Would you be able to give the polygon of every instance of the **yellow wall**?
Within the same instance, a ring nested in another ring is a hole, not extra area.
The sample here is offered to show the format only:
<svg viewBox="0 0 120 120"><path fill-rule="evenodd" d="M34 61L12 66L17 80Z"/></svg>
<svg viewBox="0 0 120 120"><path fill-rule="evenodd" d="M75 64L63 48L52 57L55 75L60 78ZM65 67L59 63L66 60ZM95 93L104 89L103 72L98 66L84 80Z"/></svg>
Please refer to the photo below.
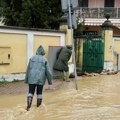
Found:
<svg viewBox="0 0 120 120"><path fill-rule="evenodd" d="M46 52L46 55L44 56L48 57L48 46L60 46L61 44L61 38L63 39L62 43L68 45L72 44L71 31L70 29L66 29L66 32L53 32L51 35L51 32L47 31L40 32L36 31L25 31L19 30L19 31L10 29L6 33L3 29L4 32L0 32L0 74L17 73L21 73L26 71L27 63L29 57L28 50L30 50L32 49L29 45L29 41L31 44L31 39L33 43L33 45L32 43L33 49L32 54L31 52L29 52L31 55L36 53L37 48L41 45L43 46ZM105 30L105 47L105 61L113 61L112 50L111 52L111 47L113 43L112 38L113 37L112 34L113 34L112 30ZM119 44L120 46L120 40L114 40L114 50L116 53L120 53L120 49ZM82 47L83 41L81 41L81 46L79 51L77 52L80 52L79 65L82 66ZM5 60L3 59L7 59L6 54L10 54L10 58L9 60ZM116 63L116 58L114 58L114 62ZM72 61L72 57L71 60L68 62L71 63ZM31 35L32 36L34 37L32 39ZM1 62L2 60L4 63ZM28 37L29 35L30 37ZM4 58L1 58L2 57Z"/></svg>
<svg viewBox="0 0 120 120"><path fill-rule="evenodd" d="M118 65L118 55L120 52L120 38L118 39L114 39L114 65Z"/></svg>
<svg viewBox="0 0 120 120"><path fill-rule="evenodd" d="M79 39L79 37L77 41L76 39L76 66L78 71L81 71L82 67L83 59L83 41L84 43L83 39Z"/></svg>
<svg viewBox="0 0 120 120"><path fill-rule="evenodd" d="M11 73L11 72L13 73L24 72L25 70L27 58L26 57L27 55L26 50L27 52L26 48L27 44L26 42L27 38L26 38L27 36L23 34L14 34L0 33L0 47L10 47L11 51L9 52L11 52L10 59L10 64L1 64L0 67L0 73Z"/></svg>
<svg viewBox="0 0 120 120"><path fill-rule="evenodd" d="M116 53L120 53L120 39L118 40L115 39L114 42L114 50Z"/></svg>
<svg viewBox="0 0 120 120"><path fill-rule="evenodd" d="M47 59L48 55L48 46L64 46L66 36L65 31L47 31L49 30L43 31L37 31L17 29L16 30L11 28L12 29L0 29L0 74L18 73L21 73L26 72L26 69L29 58L33 55L36 54L36 51L40 44L41 45L44 47L46 54L45 56ZM9 57L10 55L10 59Z"/></svg>
<svg viewBox="0 0 120 120"><path fill-rule="evenodd" d="M73 31L74 30L71 31L71 29L68 29L68 25L65 24L67 23L61 23L60 28L60 30L66 30L67 34L66 35L66 39L65 44L67 45L71 45L72 43L72 38L71 34Z"/></svg>
<svg viewBox="0 0 120 120"><path fill-rule="evenodd" d="M71 36L72 38L71 34L73 31L71 33L71 29L67 29L66 40L66 45L71 45L72 43L72 39Z"/></svg>
<svg viewBox="0 0 120 120"><path fill-rule="evenodd" d="M48 57L48 46L60 46L60 37L58 36L47 36L35 35L34 38L34 53L35 55L37 48L40 46L38 45L42 45L44 47L45 51L46 52L45 57Z"/></svg>
<svg viewBox="0 0 120 120"><path fill-rule="evenodd" d="M67 35L66 33L66 39L65 44L68 45L72 45L73 40L72 42L73 39L73 36L72 37L71 34L73 35L73 31L72 29L68 29L68 25L65 23L61 23L60 28L58 29L62 30L66 30ZM72 56L68 62L70 65L72 62Z"/></svg>
<svg viewBox="0 0 120 120"><path fill-rule="evenodd" d="M104 61L113 61L112 50L113 40L112 42L113 38L112 40L113 36L113 31L111 30L107 30L103 31L106 33L104 33L105 37L105 45L104 49L105 47L104 53L105 51L104 56Z"/></svg>

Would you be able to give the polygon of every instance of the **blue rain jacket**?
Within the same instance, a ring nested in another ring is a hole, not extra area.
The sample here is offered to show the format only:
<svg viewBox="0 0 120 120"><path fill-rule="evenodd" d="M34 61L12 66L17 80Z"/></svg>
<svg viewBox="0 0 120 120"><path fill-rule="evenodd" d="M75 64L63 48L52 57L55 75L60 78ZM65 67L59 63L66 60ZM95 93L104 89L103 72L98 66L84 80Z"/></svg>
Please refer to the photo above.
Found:
<svg viewBox="0 0 120 120"><path fill-rule="evenodd" d="M44 85L47 77L48 83L48 84L52 84L52 75L47 59L42 55L45 55L45 52L42 46L40 46L37 51L36 54L35 56L34 54L34 56L30 58L26 73L25 82L29 84L35 84Z"/></svg>

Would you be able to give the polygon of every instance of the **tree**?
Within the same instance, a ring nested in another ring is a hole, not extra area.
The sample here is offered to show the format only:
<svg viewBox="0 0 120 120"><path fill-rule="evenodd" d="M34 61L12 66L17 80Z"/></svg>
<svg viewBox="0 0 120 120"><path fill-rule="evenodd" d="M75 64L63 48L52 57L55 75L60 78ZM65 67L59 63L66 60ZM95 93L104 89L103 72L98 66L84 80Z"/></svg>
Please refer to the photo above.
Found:
<svg viewBox="0 0 120 120"><path fill-rule="evenodd" d="M3 16L5 17L4 21L6 25L13 26L27 27L36 28L45 28L45 29L49 28L53 29L57 29L59 25L58 20L60 17L62 13L61 10L61 1L59 0L26 0L4 0L6 4L4 7L4 14Z"/></svg>
<svg viewBox="0 0 120 120"><path fill-rule="evenodd" d="M47 20L47 14L45 10L44 11L45 5L44 1L45 2L46 1L40 0L31 0L33 1L29 0L27 0L23 2L23 10L21 14L20 22L20 26L31 27L36 28L40 28L38 27L43 28L48 28L48 22L49 21L45 20L45 17Z"/></svg>
<svg viewBox="0 0 120 120"><path fill-rule="evenodd" d="M6 24L4 25L15 26L13 25L17 26L19 24L20 14L21 10L22 12L22 0L4 0L4 5L2 6L3 10L2 18L3 17L4 17L4 21L2 21Z"/></svg>
<svg viewBox="0 0 120 120"><path fill-rule="evenodd" d="M3 15L3 8L5 5L5 4L4 0L0 0L0 17L4 16Z"/></svg>

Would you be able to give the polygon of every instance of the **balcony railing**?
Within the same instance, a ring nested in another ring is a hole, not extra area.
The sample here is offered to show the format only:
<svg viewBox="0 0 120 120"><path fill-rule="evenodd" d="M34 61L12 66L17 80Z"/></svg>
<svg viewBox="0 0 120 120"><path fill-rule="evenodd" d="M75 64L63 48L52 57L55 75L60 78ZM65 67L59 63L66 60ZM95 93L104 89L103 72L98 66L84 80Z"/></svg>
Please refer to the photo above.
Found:
<svg viewBox="0 0 120 120"><path fill-rule="evenodd" d="M85 8L81 7L77 9L76 12L76 13L78 17L87 18L105 18L105 14L110 14L110 18L117 19L119 19L120 17L120 8L109 8L111 7L107 8L108 7L104 8L89 8L83 7Z"/></svg>

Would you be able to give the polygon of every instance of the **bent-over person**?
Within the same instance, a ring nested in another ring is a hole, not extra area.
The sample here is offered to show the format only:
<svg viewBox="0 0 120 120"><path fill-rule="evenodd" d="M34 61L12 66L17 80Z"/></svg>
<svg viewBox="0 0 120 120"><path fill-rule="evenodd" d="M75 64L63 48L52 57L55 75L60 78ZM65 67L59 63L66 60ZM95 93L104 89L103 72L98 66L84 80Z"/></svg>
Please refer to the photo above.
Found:
<svg viewBox="0 0 120 120"><path fill-rule="evenodd" d="M53 69L61 72L61 76L63 80L69 81L69 71L68 62L70 59L72 52L72 46L71 45L67 45L67 46L61 48L57 53L57 59L53 67Z"/></svg>

